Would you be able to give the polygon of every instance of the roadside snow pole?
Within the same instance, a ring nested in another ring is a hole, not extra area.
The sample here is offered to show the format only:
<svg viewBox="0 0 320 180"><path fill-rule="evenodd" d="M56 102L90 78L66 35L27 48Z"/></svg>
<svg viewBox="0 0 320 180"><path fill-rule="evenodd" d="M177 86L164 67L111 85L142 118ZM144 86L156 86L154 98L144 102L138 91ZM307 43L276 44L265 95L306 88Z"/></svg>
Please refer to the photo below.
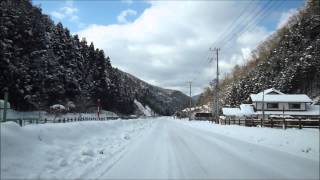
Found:
<svg viewBox="0 0 320 180"><path fill-rule="evenodd" d="M8 97L8 88L6 87L3 89L4 93L4 98L3 113L3 122L6 122L7 109Z"/></svg>
<svg viewBox="0 0 320 180"><path fill-rule="evenodd" d="M301 117L299 117L299 129L302 129L301 122Z"/></svg>
<svg viewBox="0 0 320 180"><path fill-rule="evenodd" d="M286 121L287 120L283 119L283 129L285 130L287 128Z"/></svg>

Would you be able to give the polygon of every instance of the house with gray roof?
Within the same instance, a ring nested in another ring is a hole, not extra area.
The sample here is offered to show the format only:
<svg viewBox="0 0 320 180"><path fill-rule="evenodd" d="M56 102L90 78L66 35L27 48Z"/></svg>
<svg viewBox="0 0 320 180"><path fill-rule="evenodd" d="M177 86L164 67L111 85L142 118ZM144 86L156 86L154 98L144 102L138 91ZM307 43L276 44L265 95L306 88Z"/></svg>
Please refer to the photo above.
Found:
<svg viewBox="0 0 320 180"><path fill-rule="evenodd" d="M285 94L280 91L273 88L271 88L261 92L257 94L251 94L250 97L252 101L252 104L241 104L239 108L222 108L224 116L260 116L264 113L267 116L273 115L292 116L300 117L305 116L320 116L320 105L312 105L313 101L305 94Z"/></svg>

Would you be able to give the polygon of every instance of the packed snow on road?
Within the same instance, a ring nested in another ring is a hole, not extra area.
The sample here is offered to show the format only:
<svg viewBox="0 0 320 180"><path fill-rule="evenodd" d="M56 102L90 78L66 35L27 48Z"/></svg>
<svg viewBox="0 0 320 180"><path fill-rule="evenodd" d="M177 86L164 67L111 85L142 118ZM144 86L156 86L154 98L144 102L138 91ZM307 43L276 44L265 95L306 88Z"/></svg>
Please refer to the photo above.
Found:
<svg viewBox="0 0 320 180"><path fill-rule="evenodd" d="M51 179L55 178L62 179L83 179L94 178L98 179L117 178L125 179L129 178L142 179L167 178L234 179L262 178L267 179L273 178L282 179L319 179L319 129L280 129L218 125L203 121L196 121L178 120L171 117L161 117L157 118L125 120L76 122L56 124L29 125L22 127L13 122L1 123L1 179L10 178L14 179L23 178L29 179L44 178Z"/></svg>

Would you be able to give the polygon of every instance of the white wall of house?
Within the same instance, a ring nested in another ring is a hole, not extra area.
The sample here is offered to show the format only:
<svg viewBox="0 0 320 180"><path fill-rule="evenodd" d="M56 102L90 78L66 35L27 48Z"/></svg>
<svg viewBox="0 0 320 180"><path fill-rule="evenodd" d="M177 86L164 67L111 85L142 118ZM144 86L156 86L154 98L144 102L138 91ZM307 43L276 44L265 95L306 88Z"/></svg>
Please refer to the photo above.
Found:
<svg viewBox="0 0 320 180"><path fill-rule="evenodd" d="M298 103L294 103L280 102L276 104L278 104L278 108L268 108L268 103L270 102L264 102L264 108L266 110L272 110L283 111L281 110L290 111L305 111L306 109L306 103L296 102ZM261 102L253 102L253 104L257 110L262 110L262 105L263 103ZM294 109L290 108L290 104L300 104L300 109ZM272 103L274 103L273 101Z"/></svg>

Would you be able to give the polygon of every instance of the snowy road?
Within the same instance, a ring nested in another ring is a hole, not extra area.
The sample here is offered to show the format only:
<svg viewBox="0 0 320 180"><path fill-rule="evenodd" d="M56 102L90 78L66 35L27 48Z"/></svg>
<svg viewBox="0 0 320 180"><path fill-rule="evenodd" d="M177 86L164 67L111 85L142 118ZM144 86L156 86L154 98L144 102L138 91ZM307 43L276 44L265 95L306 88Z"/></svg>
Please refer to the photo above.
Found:
<svg viewBox="0 0 320 180"><path fill-rule="evenodd" d="M251 128L236 126L229 126L213 125L207 122L202 122L179 120L174 120L169 116L155 119L121 120L102 122L95 121L58 124L30 125L21 128L14 123L7 123L1 124L1 179L19 179L24 178L39 179L105 179L110 178L127 179L167 179L171 178L180 179L255 179L259 178L268 179L319 179L319 130L287 130L264 128ZM244 138L246 134L254 139Z"/></svg>
<svg viewBox="0 0 320 180"><path fill-rule="evenodd" d="M248 178L276 178L278 179L291 178L306 179L319 178L319 162L314 161L271 149L237 140L229 137L202 130L197 130L178 121L170 120L157 121L153 128L137 141L133 143L129 149L114 163L106 168L104 167L92 172L99 178L132 178L136 179L145 178L151 179L156 178L201 178L199 179L210 178L218 179L225 178L231 179Z"/></svg>

